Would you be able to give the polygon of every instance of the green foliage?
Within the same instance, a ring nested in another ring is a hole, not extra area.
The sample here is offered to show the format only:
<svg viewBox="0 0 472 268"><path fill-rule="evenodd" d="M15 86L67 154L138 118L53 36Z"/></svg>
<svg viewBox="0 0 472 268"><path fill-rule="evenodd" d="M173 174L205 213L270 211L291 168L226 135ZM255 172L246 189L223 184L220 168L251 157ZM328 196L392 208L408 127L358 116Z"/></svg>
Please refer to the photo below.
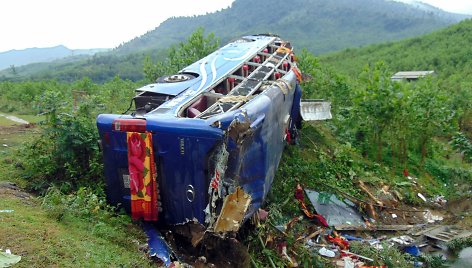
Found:
<svg viewBox="0 0 472 268"><path fill-rule="evenodd" d="M358 120L363 119L359 130L368 134L367 139L363 141L376 146L376 150L377 160L380 161L382 154L382 148L384 141L385 132L395 117L397 112L400 112L403 107L399 107L399 103L402 97L400 84L392 82L388 74L388 70L384 63L380 62L371 68L366 67L360 78L360 85L355 95L353 109Z"/></svg>
<svg viewBox="0 0 472 268"><path fill-rule="evenodd" d="M454 256L457 256L461 250L468 247L472 247L472 237L466 237L464 238L460 238L454 239L448 242L447 245L448 249L452 252Z"/></svg>
<svg viewBox="0 0 472 268"><path fill-rule="evenodd" d="M345 77L306 51L299 54L299 65L304 75L310 78L302 84L305 98L324 98L332 102L333 121L324 123L328 130L317 124L316 131L310 128L302 130L302 144L310 141L314 148L310 144L302 150L289 149L283 159L278 173L283 179L281 185L274 183L275 192L286 195L293 190L297 182L301 182L317 189L334 191L323 186L327 184L348 192L356 188L354 184L357 178L373 184L384 183L403 193L406 202L415 203L417 199L414 187L404 185L402 171L406 168L419 177L422 183L431 186L422 192L430 196L438 195L455 196L466 193L468 189L459 185L467 185L470 180L469 167L456 165L450 157L451 153L444 142L462 125L467 127L466 111L471 108L469 102L462 99L471 92L466 83L461 83L460 91L451 91L445 87L443 76L429 77L412 83L391 81L390 77L392 73L387 65L382 62L365 66L362 73L353 77ZM351 145L350 153L345 154L349 162L337 164L338 158L330 156L342 147L338 143ZM323 165L325 156L337 172L335 177L329 167ZM284 211L296 211L298 207L286 203ZM456 146L466 140L456 138ZM275 198L275 202L284 204L283 199ZM336 136L328 138L328 133L332 133ZM351 194L357 194L354 190Z"/></svg>
<svg viewBox="0 0 472 268"><path fill-rule="evenodd" d="M79 110L70 115L66 114L61 114L50 117L40 137L26 146L23 152L25 170L24 175L29 181L29 186L32 190L43 191L51 185L55 184L62 189L68 191L75 189L81 185L88 185L99 188L102 186L102 170L101 157L97 145L98 135L94 122Z"/></svg>
<svg viewBox="0 0 472 268"><path fill-rule="evenodd" d="M462 133L461 132L457 132L452 138L451 142L452 144L454 149L461 153L463 160L472 161L472 144L470 140Z"/></svg>
<svg viewBox="0 0 472 268"><path fill-rule="evenodd" d="M450 267L446 265L447 261L444 259L442 255L435 255L423 254L419 256L419 260L424 263L424 266L422 267L431 268L437 268Z"/></svg>
<svg viewBox="0 0 472 268"><path fill-rule="evenodd" d="M384 265L388 267L399 267L397 268L406 267L411 267L411 263L412 259L411 255L406 254L401 252L395 247L391 247L386 243L382 243L382 249L377 249L373 247L369 246L365 246L362 242L352 241L350 243L350 250L354 253L374 259L374 264L378 266Z"/></svg>
<svg viewBox="0 0 472 268"><path fill-rule="evenodd" d="M356 49L351 49L325 56L320 58L320 62L328 64L340 72L356 78L366 64L372 64L380 60L387 62L392 71L390 75L398 71L423 70L434 70L438 76L430 82L427 88L423 88L423 96L430 94L436 95L436 88L443 99L447 95L447 101L457 120L457 124L466 135L470 137L469 133L472 128L472 108L470 100L472 96L472 84L466 77L470 77L472 62L471 57L467 56L472 53L470 42L472 42L472 20L467 20L458 24L432 34L399 42L377 45ZM429 82L422 81L423 85ZM426 89L432 89L429 93ZM418 103L418 107L424 105Z"/></svg>
<svg viewBox="0 0 472 268"><path fill-rule="evenodd" d="M466 166L464 167L460 167L448 165L448 164L438 160L428 159L425 163L425 170L434 178L438 181L445 184L450 187L445 187L448 196L460 196L466 194L470 191L470 185L472 182L472 169Z"/></svg>
<svg viewBox="0 0 472 268"><path fill-rule="evenodd" d="M120 246L126 246L130 242L128 238L121 234L131 231L126 228L127 225L131 224L131 220L129 216L122 214L117 214L114 208L108 205L104 197L103 193L96 195L97 189L93 190L81 187L77 191L67 195L63 193L56 187L50 187L43 198L42 206L47 212L49 216L61 222L65 222L78 220L90 222L92 227L91 232L98 237L104 238Z"/></svg>
<svg viewBox="0 0 472 268"><path fill-rule="evenodd" d="M52 92L60 92L64 90L65 85L58 83L55 81L47 81L35 82L27 81L25 82L20 82L16 83L8 82L4 82L0 83L0 110L4 112L13 112L23 114L34 114L38 113L37 107L35 105L35 100L44 92L48 89ZM53 93L57 95L61 93Z"/></svg>
<svg viewBox="0 0 472 268"><path fill-rule="evenodd" d="M287 202L286 198L292 198L298 182L307 188L327 191L332 192L334 188L355 195L359 194L358 190L355 186L357 176L363 171L363 164L353 160L357 158L354 148L349 144L342 145L337 143L332 136L328 136L329 132L320 125L315 128L311 126L305 125L302 133L301 142L301 148L291 146L287 148L275 177L271 192L269 193L268 200L278 206L291 216L299 213L298 205L293 202Z"/></svg>
<svg viewBox="0 0 472 268"><path fill-rule="evenodd" d="M159 77L176 73L183 68L206 56L216 50L219 46L219 42L212 32L205 37L203 28L197 28L187 39L185 42L181 42L177 45L170 46L168 58L153 64L150 56L146 56L144 63L144 71L146 78L150 81L154 81Z"/></svg>
<svg viewBox="0 0 472 268"><path fill-rule="evenodd" d="M41 125L43 130L37 139L27 144L22 151L24 168L23 175L28 181L30 189L42 192L52 185L56 185L64 191L69 191L77 189L81 186L89 186L95 189L100 189L103 185L103 170L100 152L98 146L98 133L95 123L95 116L101 112L123 112L127 107L133 93L131 89L139 86L128 81L124 81L117 78L101 86L94 84L90 79L84 78L70 87L78 90L69 90L65 85L52 82L28 83L33 85L40 84L46 85L46 89L35 97L32 105L38 112L46 116L46 120ZM20 90L25 83L21 83L12 87Z"/></svg>

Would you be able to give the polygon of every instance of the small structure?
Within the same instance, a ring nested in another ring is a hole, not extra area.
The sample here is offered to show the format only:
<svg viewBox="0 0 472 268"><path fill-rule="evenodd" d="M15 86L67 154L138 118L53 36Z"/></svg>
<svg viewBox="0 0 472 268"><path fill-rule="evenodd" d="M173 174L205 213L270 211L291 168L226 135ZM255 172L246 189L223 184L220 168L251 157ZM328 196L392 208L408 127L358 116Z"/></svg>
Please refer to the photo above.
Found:
<svg viewBox="0 0 472 268"><path fill-rule="evenodd" d="M435 75L435 71L429 70L431 71L404 71L398 72L391 77L391 80L394 81L401 81L405 80L409 82L410 81L414 81L419 79L420 78L431 75Z"/></svg>

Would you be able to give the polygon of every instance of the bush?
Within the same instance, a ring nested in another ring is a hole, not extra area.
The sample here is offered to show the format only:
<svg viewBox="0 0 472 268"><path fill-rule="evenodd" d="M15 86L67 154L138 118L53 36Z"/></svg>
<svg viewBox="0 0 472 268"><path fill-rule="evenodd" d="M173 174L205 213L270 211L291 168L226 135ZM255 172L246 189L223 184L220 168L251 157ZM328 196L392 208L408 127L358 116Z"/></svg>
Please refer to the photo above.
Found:
<svg viewBox="0 0 472 268"><path fill-rule="evenodd" d="M36 191L43 192L52 185L56 185L65 192L76 190L83 186L100 189L103 185L103 169L98 144L99 135L95 125L91 108L94 104L92 99L86 100L76 110L69 114L63 112L63 108L58 104L62 100L62 95L55 92L46 92L42 101L42 109L46 111L47 119L43 126L43 130L38 138L29 144L22 150L23 164L25 168L23 176L29 181L29 189Z"/></svg>
<svg viewBox="0 0 472 268"><path fill-rule="evenodd" d="M62 222L76 221L76 219L87 222L92 226L91 230L93 234L114 242L120 245L125 246L130 243L129 237L136 237L125 235L134 230L138 236L140 232L135 229L129 229L126 227L132 223L129 216L122 214L117 214L115 208L107 204L103 193L97 195L95 190L83 187L79 188L77 191L70 194L65 194L58 188L53 186L47 190L43 199L42 207L46 210L50 217Z"/></svg>

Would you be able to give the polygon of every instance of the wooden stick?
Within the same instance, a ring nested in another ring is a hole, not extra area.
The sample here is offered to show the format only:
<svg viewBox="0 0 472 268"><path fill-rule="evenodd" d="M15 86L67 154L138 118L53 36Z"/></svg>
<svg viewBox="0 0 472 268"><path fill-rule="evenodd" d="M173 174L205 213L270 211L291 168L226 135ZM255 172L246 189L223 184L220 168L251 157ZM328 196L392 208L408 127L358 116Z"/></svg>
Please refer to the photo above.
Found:
<svg viewBox="0 0 472 268"><path fill-rule="evenodd" d="M346 250L341 250L341 252L345 253L349 255L349 254L369 261L374 262L374 260L370 258L360 255L356 254Z"/></svg>

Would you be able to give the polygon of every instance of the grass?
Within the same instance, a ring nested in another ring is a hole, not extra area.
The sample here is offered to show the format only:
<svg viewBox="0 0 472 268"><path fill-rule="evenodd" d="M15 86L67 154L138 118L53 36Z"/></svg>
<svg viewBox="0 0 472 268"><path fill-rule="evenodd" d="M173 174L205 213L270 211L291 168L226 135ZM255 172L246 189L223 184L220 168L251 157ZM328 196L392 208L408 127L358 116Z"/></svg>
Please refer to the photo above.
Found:
<svg viewBox="0 0 472 268"><path fill-rule="evenodd" d="M68 214L59 221L51 215L51 211L42 208L43 198L33 196L21 191L2 186L7 181L23 186L26 182L19 178L18 171L21 166L17 158L17 152L21 149L21 145L25 140L34 139L37 132L37 128L28 128L10 123L2 121L0 125L0 143L9 145L0 147L0 210L14 210L10 213L0 212L0 250L10 249L13 254L20 255L23 259L14 267L151 267L152 264L144 252L139 250L146 242L145 236L139 226L132 224L130 220L107 219L103 217L97 217L97 221ZM33 121L30 116L21 116L24 120ZM99 209L98 213L103 213Z"/></svg>
<svg viewBox="0 0 472 268"><path fill-rule="evenodd" d="M149 267L149 262L144 253L138 250L139 244L143 243L142 236L137 242L126 245L118 245L112 241L96 236L88 222L75 219L62 222L58 222L50 217L45 211L39 208L39 200L34 197L26 199L19 198L13 195L7 195L3 194L0 200L0 208L14 211L10 213L0 213L0 247L10 249L14 254L22 256L22 260L17 267L36 267L40 266L75 267L95 266L100 267ZM120 234L126 237L127 233Z"/></svg>

